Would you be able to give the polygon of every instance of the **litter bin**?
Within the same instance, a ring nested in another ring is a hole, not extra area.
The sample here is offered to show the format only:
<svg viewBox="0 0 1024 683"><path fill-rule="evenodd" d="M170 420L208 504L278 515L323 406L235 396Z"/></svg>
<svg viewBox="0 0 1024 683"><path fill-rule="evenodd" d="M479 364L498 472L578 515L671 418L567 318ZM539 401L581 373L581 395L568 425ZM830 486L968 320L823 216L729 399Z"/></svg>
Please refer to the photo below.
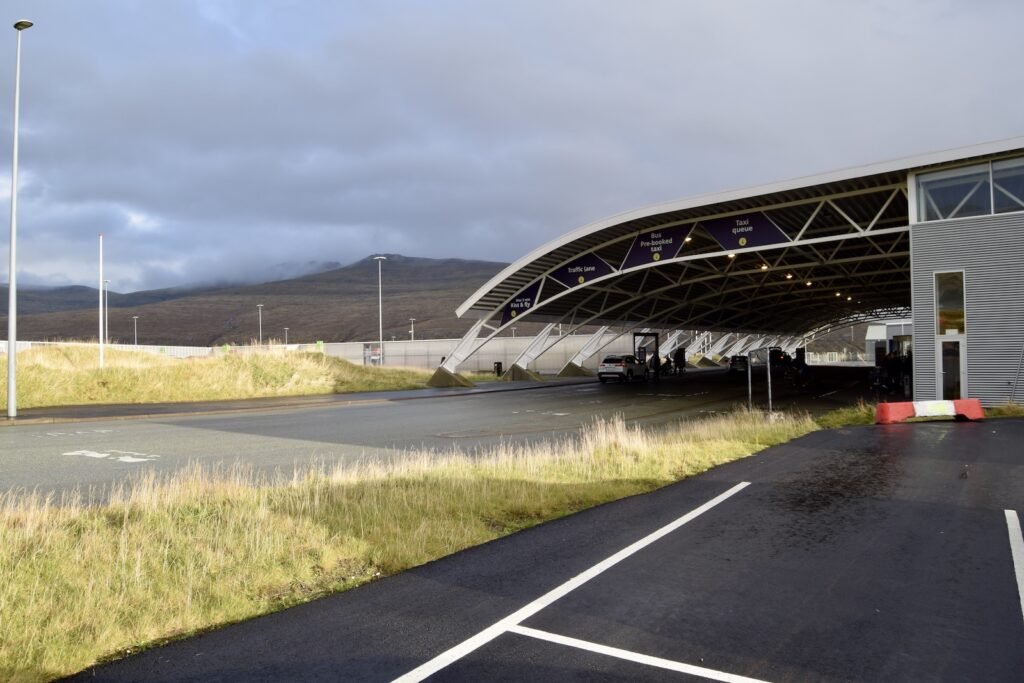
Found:
<svg viewBox="0 0 1024 683"><path fill-rule="evenodd" d="M502 362L494 362L493 367L495 376L501 377L503 373L503 366Z"/></svg>

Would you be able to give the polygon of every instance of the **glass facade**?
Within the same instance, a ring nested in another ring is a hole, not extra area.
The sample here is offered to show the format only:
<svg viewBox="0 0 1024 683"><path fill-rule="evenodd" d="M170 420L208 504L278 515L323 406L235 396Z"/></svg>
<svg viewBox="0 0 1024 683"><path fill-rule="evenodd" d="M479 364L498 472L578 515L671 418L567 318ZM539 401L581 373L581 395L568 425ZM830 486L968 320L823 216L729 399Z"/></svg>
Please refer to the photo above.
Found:
<svg viewBox="0 0 1024 683"><path fill-rule="evenodd" d="M964 277L963 272L956 272L935 273L936 334L965 334Z"/></svg>
<svg viewBox="0 0 1024 683"><path fill-rule="evenodd" d="M921 222L978 216L1024 210L1024 158L1016 158L917 175L917 220Z"/></svg>
<svg viewBox="0 0 1024 683"><path fill-rule="evenodd" d="M1024 159L1012 159L992 163L994 213L1000 213L1024 210Z"/></svg>

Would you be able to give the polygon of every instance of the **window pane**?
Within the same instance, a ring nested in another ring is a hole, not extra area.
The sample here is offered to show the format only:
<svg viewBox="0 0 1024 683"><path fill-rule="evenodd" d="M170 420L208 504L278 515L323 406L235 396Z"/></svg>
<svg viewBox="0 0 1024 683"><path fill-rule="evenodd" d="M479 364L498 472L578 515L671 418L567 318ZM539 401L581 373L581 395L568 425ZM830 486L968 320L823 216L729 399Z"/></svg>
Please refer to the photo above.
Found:
<svg viewBox="0 0 1024 683"><path fill-rule="evenodd" d="M941 345L942 389L942 399L949 400L961 399L961 391L960 378L961 372L960 343L956 341L943 341Z"/></svg>
<svg viewBox="0 0 1024 683"><path fill-rule="evenodd" d="M991 214L991 198L989 182L989 168L986 164L921 175L918 180L919 220L937 220Z"/></svg>
<svg viewBox="0 0 1024 683"><path fill-rule="evenodd" d="M935 273L936 329L938 335L943 335L948 332L965 333L963 272Z"/></svg>
<svg viewBox="0 0 1024 683"><path fill-rule="evenodd" d="M998 213L1024 210L1024 159L1012 159L993 163L994 195L995 212Z"/></svg>

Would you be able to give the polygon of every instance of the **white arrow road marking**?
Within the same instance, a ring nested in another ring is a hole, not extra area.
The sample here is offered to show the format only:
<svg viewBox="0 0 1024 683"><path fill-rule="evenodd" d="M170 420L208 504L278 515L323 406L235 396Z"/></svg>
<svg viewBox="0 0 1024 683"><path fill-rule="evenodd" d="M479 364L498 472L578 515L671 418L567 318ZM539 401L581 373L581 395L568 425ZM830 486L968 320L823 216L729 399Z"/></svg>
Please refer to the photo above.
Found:
<svg viewBox="0 0 1024 683"><path fill-rule="evenodd" d="M94 451L88 450L79 450L75 451L63 453L63 455L77 455L94 458L102 459L110 457L110 453L102 453Z"/></svg>
<svg viewBox="0 0 1024 683"><path fill-rule="evenodd" d="M128 463L135 463L151 461L162 457L155 454L149 454L131 451L113 450L113 449L108 452L99 452L88 450L80 450L63 453L63 455L75 455L88 457L98 459L108 459Z"/></svg>

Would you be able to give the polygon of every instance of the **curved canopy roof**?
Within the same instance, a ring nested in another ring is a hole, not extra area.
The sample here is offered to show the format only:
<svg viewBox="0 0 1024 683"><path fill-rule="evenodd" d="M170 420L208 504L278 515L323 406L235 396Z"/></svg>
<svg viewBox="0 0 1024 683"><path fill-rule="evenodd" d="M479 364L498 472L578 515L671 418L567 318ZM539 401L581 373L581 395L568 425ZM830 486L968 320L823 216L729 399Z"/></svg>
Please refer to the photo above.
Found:
<svg viewBox="0 0 1024 683"><path fill-rule="evenodd" d="M799 335L841 321L885 315L906 315L910 307L909 173L943 166L993 158L1024 150L1022 137L662 204L621 214L581 227L525 255L489 281L457 309L458 316L484 319L495 332L517 320L564 323L577 327L585 325L643 325L651 327Z"/></svg>

